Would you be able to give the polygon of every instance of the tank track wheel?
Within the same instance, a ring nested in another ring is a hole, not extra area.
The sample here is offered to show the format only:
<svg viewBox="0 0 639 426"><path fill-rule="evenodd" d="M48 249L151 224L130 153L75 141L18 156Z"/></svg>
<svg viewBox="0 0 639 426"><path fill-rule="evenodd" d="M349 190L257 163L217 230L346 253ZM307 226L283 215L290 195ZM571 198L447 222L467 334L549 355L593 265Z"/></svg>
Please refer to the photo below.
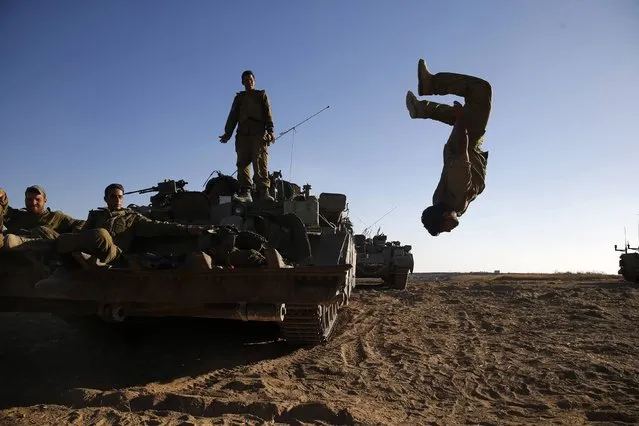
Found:
<svg viewBox="0 0 639 426"><path fill-rule="evenodd" d="M286 305L286 313L283 321L280 326L282 334L289 344L300 345L313 345L327 342L330 338L337 321L340 302L320 305L306 305L304 304Z"/></svg>

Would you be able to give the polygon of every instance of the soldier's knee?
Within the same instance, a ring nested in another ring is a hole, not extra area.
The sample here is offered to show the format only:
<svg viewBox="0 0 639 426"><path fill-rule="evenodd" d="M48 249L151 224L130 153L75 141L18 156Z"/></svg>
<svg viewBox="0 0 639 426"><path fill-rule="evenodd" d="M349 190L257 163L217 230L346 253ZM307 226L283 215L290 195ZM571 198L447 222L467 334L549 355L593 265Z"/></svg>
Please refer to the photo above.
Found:
<svg viewBox="0 0 639 426"><path fill-rule="evenodd" d="M52 229L46 226L39 226L30 230L30 236L36 238L40 238L45 239L54 240L58 238L60 234Z"/></svg>
<svg viewBox="0 0 639 426"><path fill-rule="evenodd" d="M97 240L108 241L110 242L112 240L111 236L107 230L103 228L100 228L93 230L95 237Z"/></svg>

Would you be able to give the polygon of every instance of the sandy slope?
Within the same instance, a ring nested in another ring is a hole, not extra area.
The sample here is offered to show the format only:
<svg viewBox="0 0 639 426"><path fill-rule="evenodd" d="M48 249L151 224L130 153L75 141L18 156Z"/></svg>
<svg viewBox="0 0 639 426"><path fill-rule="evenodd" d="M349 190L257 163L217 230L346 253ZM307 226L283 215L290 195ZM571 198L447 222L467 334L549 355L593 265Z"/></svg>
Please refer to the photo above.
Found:
<svg viewBox="0 0 639 426"><path fill-rule="evenodd" d="M445 276L424 275L411 277L407 292L360 288L342 315L336 334L328 345L294 350L275 340L276 328L267 324L247 324L219 321L167 320L131 324L124 333L95 327L78 329L46 315L0 314L0 423L20 425L70 424L128 425L275 424L589 424L593 422L639 422L639 339L635 330L639 319L638 287L611 277L581 276Z"/></svg>

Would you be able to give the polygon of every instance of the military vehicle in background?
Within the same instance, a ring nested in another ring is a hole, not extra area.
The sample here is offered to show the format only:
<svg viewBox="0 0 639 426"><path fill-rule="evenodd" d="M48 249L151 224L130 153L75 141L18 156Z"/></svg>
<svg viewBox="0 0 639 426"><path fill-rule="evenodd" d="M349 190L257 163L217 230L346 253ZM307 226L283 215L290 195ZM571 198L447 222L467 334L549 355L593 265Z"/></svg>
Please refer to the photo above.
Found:
<svg viewBox="0 0 639 426"><path fill-rule="evenodd" d="M410 245L401 245L399 241L387 242L387 236L378 230L377 234L371 238L364 234L356 234L354 237L357 254L356 274L357 278L381 278L386 286L395 289L405 289L407 285L408 275L413 272L414 265L414 261Z"/></svg>
<svg viewBox="0 0 639 426"><path fill-rule="evenodd" d="M623 249L618 249L616 244L614 247L615 251L622 252L619 259L619 266L620 268L618 272L626 281L634 283L639 282L639 247L631 248L627 242ZM628 252L633 251L635 252Z"/></svg>
<svg viewBox="0 0 639 426"><path fill-rule="evenodd" d="M135 237L130 250L110 265L103 265L84 253L76 253L50 275L24 293L16 310L31 310L78 315L98 316L108 322L123 322L127 317L150 316L181 316L276 322L287 342L294 344L315 344L327 341L334 329L340 308L347 304L355 282L356 253L345 195L336 193L322 193L318 196L312 195L310 185L299 186L282 180L279 171L271 175L273 201L238 202L231 196L237 191L237 182L233 177L219 173L207 182L203 191L188 191L184 180L166 180L153 187L127 193L153 193L149 206L128 206L150 218L188 224L210 225L211 229L199 236L167 237Z"/></svg>

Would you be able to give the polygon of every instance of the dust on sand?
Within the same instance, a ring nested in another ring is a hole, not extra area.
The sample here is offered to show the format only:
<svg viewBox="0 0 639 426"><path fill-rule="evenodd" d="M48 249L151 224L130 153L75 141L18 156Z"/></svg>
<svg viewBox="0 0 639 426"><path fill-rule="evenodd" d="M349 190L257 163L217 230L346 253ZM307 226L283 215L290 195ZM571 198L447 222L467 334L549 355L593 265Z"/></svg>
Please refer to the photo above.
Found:
<svg viewBox="0 0 639 426"><path fill-rule="evenodd" d="M49 315L0 314L0 423L15 425L69 425L316 424L590 424L598 422L639 423L639 342L635 328L639 320L638 288L613 276L581 275L452 275L413 274L406 292L360 286L343 312L331 343L311 348L291 348L278 340L275 325L206 320L160 320L135 322L123 330L68 324Z"/></svg>

